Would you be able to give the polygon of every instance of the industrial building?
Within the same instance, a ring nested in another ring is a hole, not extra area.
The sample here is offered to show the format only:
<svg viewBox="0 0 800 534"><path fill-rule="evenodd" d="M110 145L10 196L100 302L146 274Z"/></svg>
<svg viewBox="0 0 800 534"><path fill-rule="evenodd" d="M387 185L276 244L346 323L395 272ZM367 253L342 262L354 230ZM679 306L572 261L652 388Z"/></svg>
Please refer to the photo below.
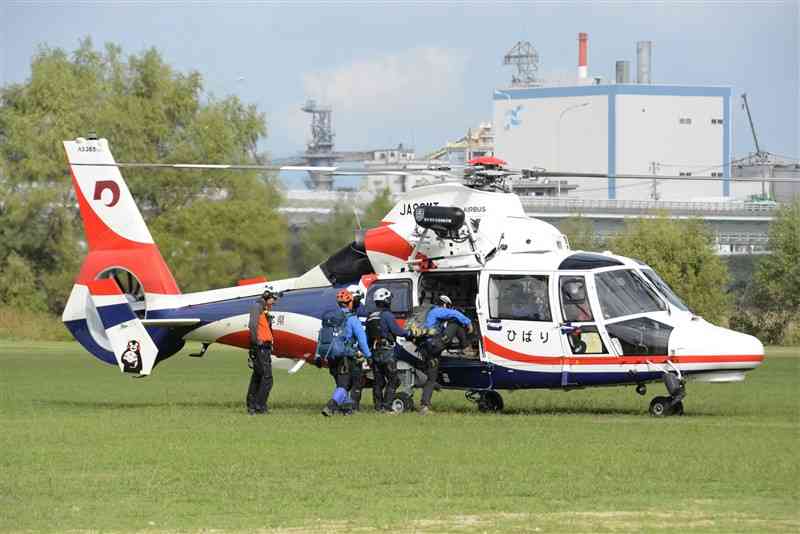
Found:
<svg viewBox="0 0 800 534"><path fill-rule="evenodd" d="M617 61L615 83L605 83L601 77L591 77L588 72L588 36L583 32L579 37L579 63L574 85L555 85L529 76L526 81L515 76L511 87L495 91L493 112L495 153L515 168L537 167L556 172L601 173L610 175L608 179L566 177L570 183L579 187L569 195L587 199L675 200L744 198L760 192L760 185L732 181L731 172L732 88L720 86L686 86L655 84L651 82L651 42L638 42L637 81L630 81L630 62ZM686 177L715 177L723 180L709 181L694 180L676 181L658 180L658 175ZM506 58L506 63L519 65L527 60L519 54L519 43ZM642 180L616 179L616 175L649 175L654 179ZM539 58L528 55L526 69L530 72L530 62Z"/></svg>

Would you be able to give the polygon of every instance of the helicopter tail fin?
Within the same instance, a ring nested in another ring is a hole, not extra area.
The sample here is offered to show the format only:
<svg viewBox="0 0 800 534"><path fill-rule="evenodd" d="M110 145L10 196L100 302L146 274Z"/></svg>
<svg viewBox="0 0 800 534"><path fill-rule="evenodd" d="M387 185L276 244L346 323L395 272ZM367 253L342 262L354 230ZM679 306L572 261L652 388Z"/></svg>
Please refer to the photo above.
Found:
<svg viewBox="0 0 800 534"><path fill-rule="evenodd" d="M159 350L142 323L135 313L114 279L103 279L89 282L88 287L91 301L113 350L114 357L122 372L149 375L155 363Z"/></svg>
<svg viewBox="0 0 800 534"><path fill-rule="evenodd" d="M144 317L150 295L178 295L180 291L149 230L117 166L105 139L79 139L63 142L83 223L88 251L64 311L62 319L75 338L96 357L110 364L119 364L113 345L93 304L89 288L91 282L112 277L135 315Z"/></svg>

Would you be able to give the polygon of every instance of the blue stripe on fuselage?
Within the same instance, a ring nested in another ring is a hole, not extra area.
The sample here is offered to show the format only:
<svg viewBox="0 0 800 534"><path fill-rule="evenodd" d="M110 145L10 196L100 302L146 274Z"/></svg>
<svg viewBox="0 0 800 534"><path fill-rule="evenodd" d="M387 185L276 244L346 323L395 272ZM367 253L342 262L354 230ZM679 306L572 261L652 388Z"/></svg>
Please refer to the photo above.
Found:
<svg viewBox="0 0 800 534"><path fill-rule="evenodd" d="M173 309L148 311L147 319L186 318L199 318L201 322L197 327L230 317L249 313L253 306L257 303L259 296L254 296L194 305ZM286 292L275 304L272 309L273 312L285 312L298 314L320 319L327 311L336 309L335 295L339 288L333 287L324 288L306 289Z"/></svg>

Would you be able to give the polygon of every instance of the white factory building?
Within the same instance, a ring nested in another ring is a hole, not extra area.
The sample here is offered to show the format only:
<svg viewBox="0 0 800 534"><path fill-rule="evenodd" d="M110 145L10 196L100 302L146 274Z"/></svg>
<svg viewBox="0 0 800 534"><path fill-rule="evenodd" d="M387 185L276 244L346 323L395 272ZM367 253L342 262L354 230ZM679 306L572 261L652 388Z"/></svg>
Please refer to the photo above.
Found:
<svg viewBox="0 0 800 534"><path fill-rule="evenodd" d="M601 78L588 78L584 50L575 85L548 86L544 81L540 86L507 88L495 91L493 110L495 153L513 168L537 167L556 172L593 173L609 174L609 179L567 177L568 182L579 187L568 196L588 199L683 200L742 198L760 191L760 185L735 183L730 180L731 140L731 87L660 85L648 83L604 83ZM718 181L657 181L658 175L726 178ZM655 180L632 180L614 177L618 175L654 175ZM628 81L619 72L618 66L618 81Z"/></svg>

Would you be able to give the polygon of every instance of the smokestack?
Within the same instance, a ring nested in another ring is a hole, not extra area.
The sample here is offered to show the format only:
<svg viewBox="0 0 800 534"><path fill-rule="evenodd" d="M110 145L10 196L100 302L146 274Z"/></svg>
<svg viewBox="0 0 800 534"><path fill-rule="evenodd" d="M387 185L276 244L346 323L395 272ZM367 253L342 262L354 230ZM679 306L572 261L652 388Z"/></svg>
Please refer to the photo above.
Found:
<svg viewBox="0 0 800 534"><path fill-rule="evenodd" d="M642 84L651 84L651 55L652 41L639 41L637 44L637 83Z"/></svg>
<svg viewBox="0 0 800 534"><path fill-rule="evenodd" d="M630 61L625 60L621 60L616 62L616 83L621 84L626 84L630 83Z"/></svg>
<svg viewBox="0 0 800 534"><path fill-rule="evenodd" d="M578 34L579 46L578 71L578 79L584 79L588 78L588 65L587 60L588 38L588 34L583 32Z"/></svg>

